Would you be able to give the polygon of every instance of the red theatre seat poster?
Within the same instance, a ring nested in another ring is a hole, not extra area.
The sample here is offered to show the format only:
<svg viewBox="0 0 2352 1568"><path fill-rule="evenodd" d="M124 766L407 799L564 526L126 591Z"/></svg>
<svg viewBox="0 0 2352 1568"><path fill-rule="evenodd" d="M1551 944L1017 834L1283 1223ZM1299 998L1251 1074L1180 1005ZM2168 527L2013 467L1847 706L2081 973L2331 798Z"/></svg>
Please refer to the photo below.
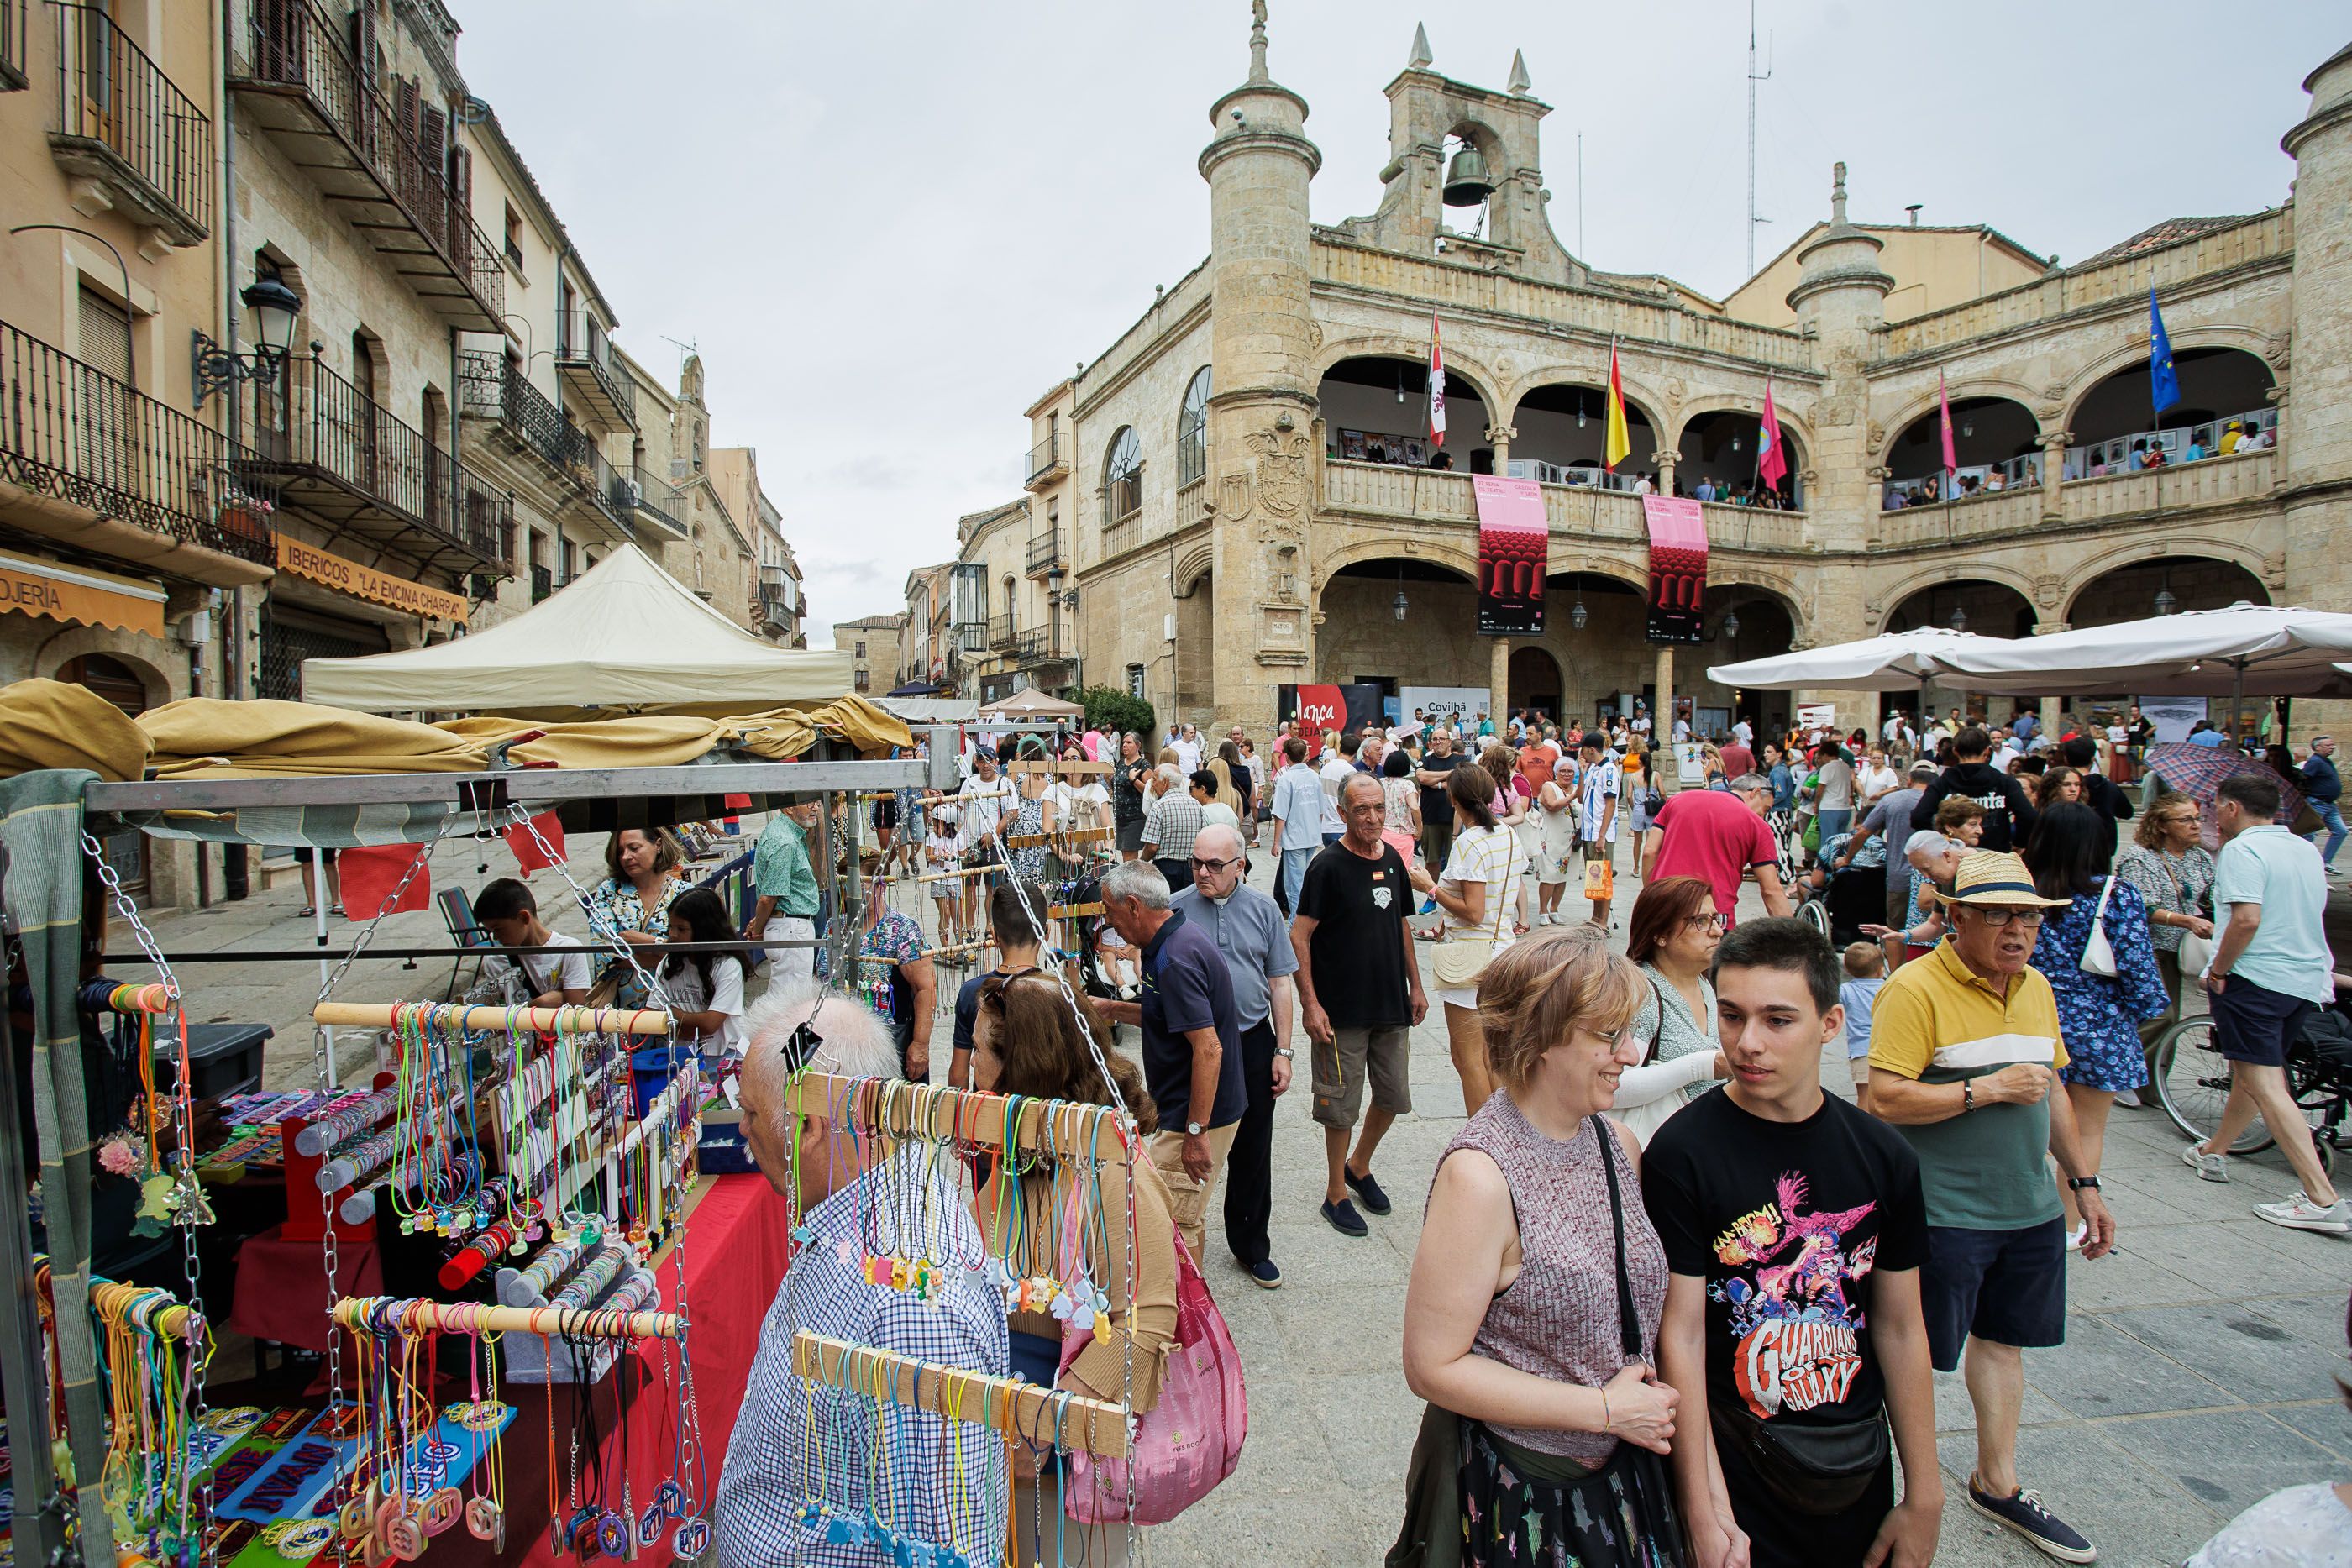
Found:
<svg viewBox="0 0 2352 1568"><path fill-rule="evenodd" d="M1479 524L1477 632L1484 636L1541 636L1544 627L1544 589L1548 560L1548 523L1541 492L1537 481L1485 475L1472 476Z"/></svg>
<svg viewBox="0 0 2352 1568"><path fill-rule="evenodd" d="M1706 574L1707 542L1701 504L1694 499L1650 495L1642 499L1649 539L1650 601L1647 620L1647 641L1655 643L1695 643L1702 641L1702 612Z"/></svg>

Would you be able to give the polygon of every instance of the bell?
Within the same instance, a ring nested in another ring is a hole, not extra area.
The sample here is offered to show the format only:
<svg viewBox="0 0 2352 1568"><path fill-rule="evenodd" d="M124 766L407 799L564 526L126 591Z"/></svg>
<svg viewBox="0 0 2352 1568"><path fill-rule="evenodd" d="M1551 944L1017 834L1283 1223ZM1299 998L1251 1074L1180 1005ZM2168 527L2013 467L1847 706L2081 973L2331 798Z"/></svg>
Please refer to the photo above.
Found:
<svg viewBox="0 0 2352 1568"><path fill-rule="evenodd" d="M1475 145L1465 143L1454 155L1442 190L1442 202L1448 206L1475 206L1486 200L1495 190L1483 157Z"/></svg>

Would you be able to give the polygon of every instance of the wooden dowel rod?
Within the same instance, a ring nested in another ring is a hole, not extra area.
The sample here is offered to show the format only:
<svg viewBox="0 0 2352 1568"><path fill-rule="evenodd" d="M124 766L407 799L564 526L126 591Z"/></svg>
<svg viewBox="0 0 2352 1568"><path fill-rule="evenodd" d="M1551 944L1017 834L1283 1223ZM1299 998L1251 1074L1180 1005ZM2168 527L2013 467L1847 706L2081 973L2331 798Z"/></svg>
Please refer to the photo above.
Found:
<svg viewBox="0 0 2352 1568"><path fill-rule="evenodd" d="M1129 1452L1127 1417L1120 1406L1087 1397L1062 1395L1024 1381L979 1374L801 1331L793 1339L793 1370L798 1376L969 1423L986 1424L1025 1439L1039 1448L1050 1447L1121 1458Z"/></svg>
<svg viewBox="0 0 2352 1568"><path fill-rule="evenodd" d="M903 878L895 880L926 883L983 875L1004 872L1006 868L1001 863L924 873L912 878Z"/></svg>
<svg viewBox="0 0 2352 1568"><path fill-rule="evenodd" d="M511 1009L491 1006L455 1007L432 1006L430 1011L436 1027L502 1031L510 1026L533 1031L667 1036L671 1032L669 1018L662 1012L644 1009L602 1009L583 1006L546 1009ZM313 1008L313 1021L324 1025L372 1028L394 1028L404 1006L328 1002Z"/></svg>
<svg viewBox="0 0 2352 1568"><path fill-rule="evenodd" d="M998 1147L1004 1146L1007 1096L894 1080L859 1079L805 1071L794 1080L788 1093L788 1109L830 1114L844 1096L854 1094L852 1118L860 1127L876 1127L897 1137L929 1140L954 1139ZM1114 1108L1074 1102L1024 1099L1013 1134L1019 1150L1043 1151L1050 1126L1054 1149L1110 1165L1128 1166L1131 1156Z"/></svg>
<svg viewBox="0 0 2352 1568"><path fill-rule="evenodd" d="M623 1339L679 1338L686 1320L678 1313L648 1312L615 1314L592 1310L486 1306L476 1303L444 1304L424 1300L389 1300L383 1298L347 1298L337 1301L332 1310L333 1322L349 1330L362 1331L387 1307L391 1322L401 1326L463 1333L478 1331Z"/></svg>

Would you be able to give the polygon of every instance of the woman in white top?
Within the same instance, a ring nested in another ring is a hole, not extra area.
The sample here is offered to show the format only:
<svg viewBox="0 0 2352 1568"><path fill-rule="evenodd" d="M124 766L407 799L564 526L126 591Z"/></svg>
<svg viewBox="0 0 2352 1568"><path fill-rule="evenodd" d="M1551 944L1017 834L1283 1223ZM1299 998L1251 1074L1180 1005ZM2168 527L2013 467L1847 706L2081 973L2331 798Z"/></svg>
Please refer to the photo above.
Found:
<svg viewBox="0 0 2352 1568"><path fill-rule="evenodd" d="M1566 924L1558 915L1571 865L1577 862L1575 844L1576 762L1564 756L1554 764L1551 776L1537 792L1535 815L1539 826L1536 863L1539 906L1537 924Z"/></svg>
<svg viewBox="0 0 2352 1568"><path fill-rule="evenodd" d="M1540 827L1535 820L1531 796L1519 792L1518 750L1507 745L1491 742L1481 754L1481 765L1494 779L1497 793L1494 805L1498 825L1511 831L1519 846L1521 873L1531 873L1538 846L1536 836ZM1531 927L1526 875L1515 875L1509 893L1515 906L1513 934L1524 936Z"/></svg>
<svg viewBox="0 0 2352 1568"><path fill-rule="evenodd" d="M659 981L669 1000L677 1032L676 1040L700 1053L741 1054L744 971L741 958L734 954L671 952L662 964ZM669 910L668 940L678 944L733 941L738 936L718 894L707 888L694 888L679 895Z"/></svg>
<svg viewBox="0 0 2352 1568"><path fill-rule="evenodd" d="M1513 831L1498 824L1493 809L1494 779L1483 767L1459 767L1449 773L1445 789L1456 821L1452 852L1441 879L1434 879L1423 865L1408 868L1412 887L1434 899L1445 918L1441 941L1485 943L1489 957L1515 940L1507 924L1507 895L1523 861ZM1444 1005L1450 1052L1463 1085L1467 1113L1475 1114L1496 1089L1477 1013L1476 981L1435 988L1434 997Z"/></svg>
<svg viewBox="0 0 2352 1568"><path fill-rule="evenodd" d="M1648 987L1629 1030L1645 1049L1644 1061L1623 1071L1616 1102L1616 1114L1644 1145L1673 1113L1728 1073L1720 1047L1715 994L1708 977L1724 927L1708 883L1696 876L1672 876L1648 883L1635 902L1628 922L1628 955L1642 971Z"/></svg>

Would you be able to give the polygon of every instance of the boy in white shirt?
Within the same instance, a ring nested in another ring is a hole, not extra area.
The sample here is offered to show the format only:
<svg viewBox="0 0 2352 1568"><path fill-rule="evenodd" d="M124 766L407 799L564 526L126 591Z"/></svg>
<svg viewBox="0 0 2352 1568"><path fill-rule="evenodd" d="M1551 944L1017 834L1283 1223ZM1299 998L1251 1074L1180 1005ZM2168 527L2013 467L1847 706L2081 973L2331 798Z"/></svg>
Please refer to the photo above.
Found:
<svg viewBox="0 0 2352 1568"><path fill-rule="evenodd" d="M498 1001L509 1006L552 1007L584 1003L593 980L589 951L575 939L551 931L539 918L535 898L527 885L516 879L501 878L486 884L473 901L474 920L504 949L553 946L574 950L559 953L501 952L485 958L478 980L467 995L468 1002Z"/></svg>

